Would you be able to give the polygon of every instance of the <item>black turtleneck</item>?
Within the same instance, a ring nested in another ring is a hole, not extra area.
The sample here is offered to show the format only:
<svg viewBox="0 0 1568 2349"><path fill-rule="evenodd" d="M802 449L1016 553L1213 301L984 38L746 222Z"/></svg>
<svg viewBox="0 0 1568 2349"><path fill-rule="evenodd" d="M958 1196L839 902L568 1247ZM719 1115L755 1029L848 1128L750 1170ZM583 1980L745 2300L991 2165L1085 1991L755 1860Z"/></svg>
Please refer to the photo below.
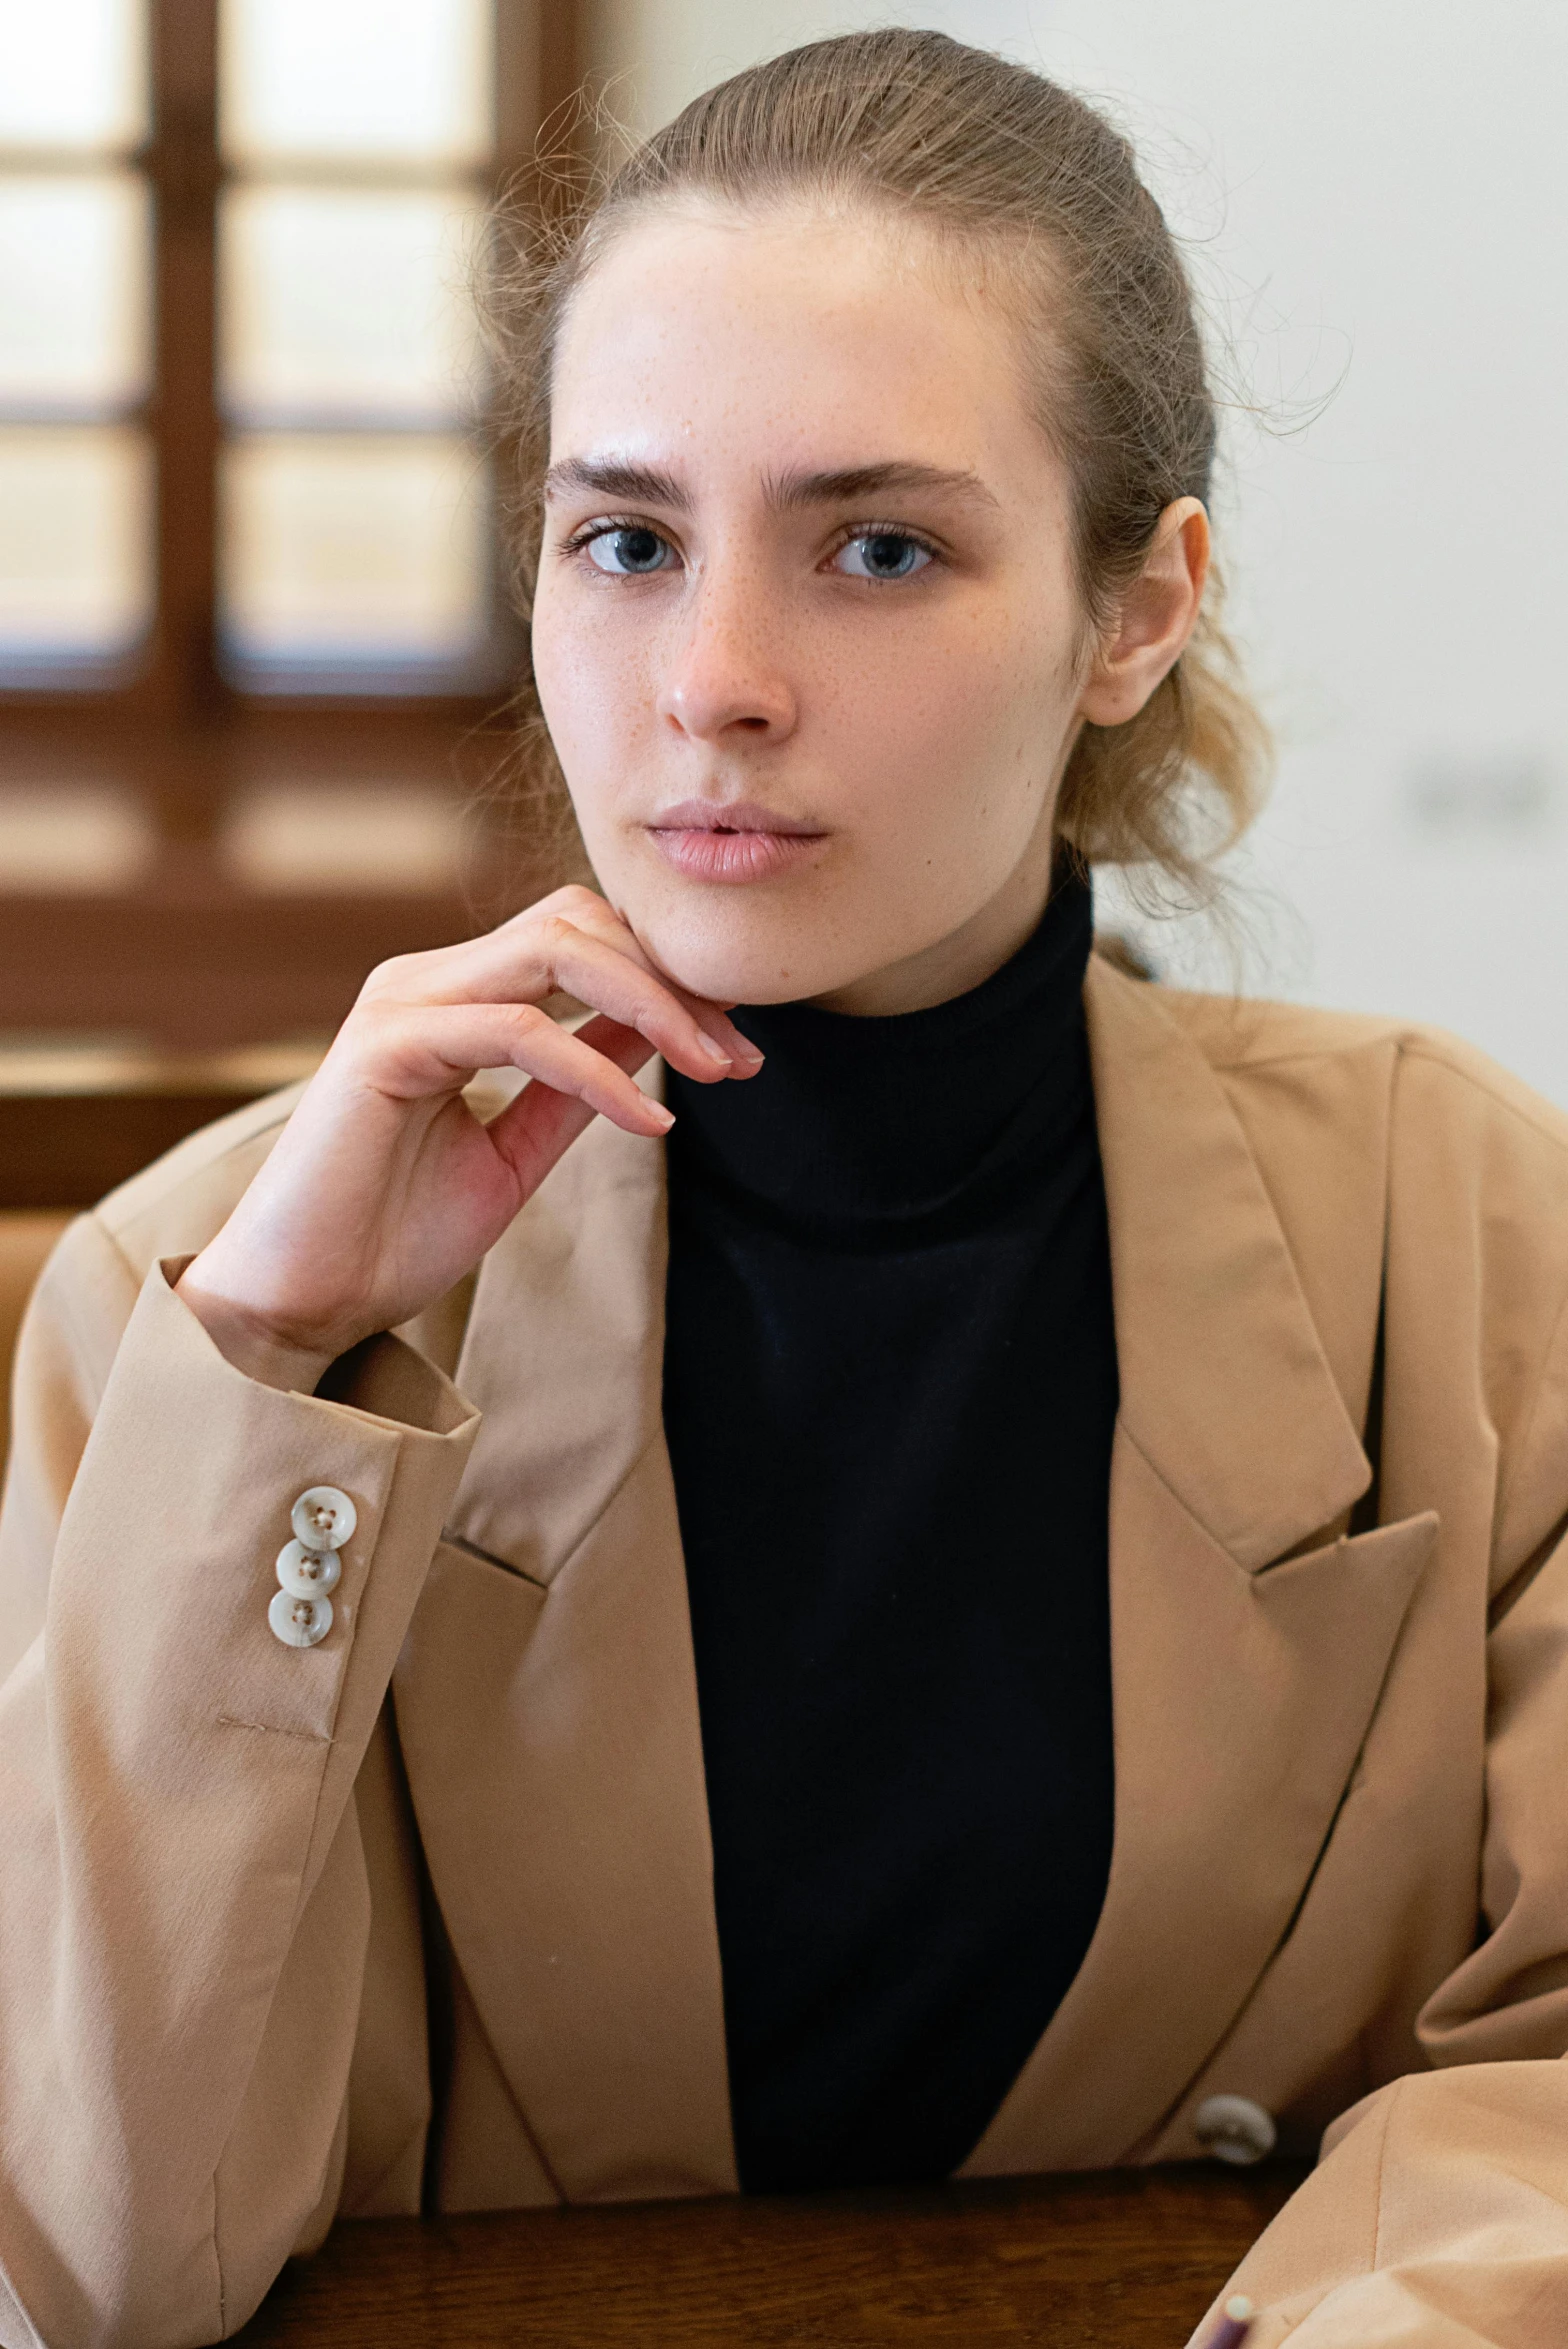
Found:
<svg viewBox="0 0 1568 2349"><path fill-rule="evenodd" d="M705 1088L670 1072L670 1255L663 1397L686 1557L712 1832L735 2136L742 2184L758 2190L941 2177L970 2153L1075 1975L1098 1918L1110 1861L1113 1801L1107 1546L1108 1465L1118 1393L1107 1228L1081 992L1092 929L1088 885L1064 880L1031 940L991 980L937 1009L860 1019L793 1004L735 1015L768 1058L754 1081Z"/></svg>

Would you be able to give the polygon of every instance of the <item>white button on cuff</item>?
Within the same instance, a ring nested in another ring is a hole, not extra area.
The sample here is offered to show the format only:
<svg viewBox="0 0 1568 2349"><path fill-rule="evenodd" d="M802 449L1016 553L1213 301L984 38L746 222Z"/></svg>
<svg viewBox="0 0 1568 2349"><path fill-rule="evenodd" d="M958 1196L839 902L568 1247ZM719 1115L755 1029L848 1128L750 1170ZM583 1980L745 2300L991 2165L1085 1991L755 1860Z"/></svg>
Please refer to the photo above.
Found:
<svg viewBox="0 0 1568 2349"><path fill-rule="evenodd" d="M341 1549L353 1535L357 1522L357 1511L353 1500L342 1490L328 1485L309 1488L294 1503L291 1514L292 1531L301 1544L317 1551Z"/></svg>
<svg viewBox="0 0 1568 2349"><path fill-rule="evenodd" d="M279 1553L276 1562L277 1579L283 1590L297 1597L324 1597L336 1587L341 1575L341 1560L337 1551L312 1549L297 1539L289 1542Z"/></svg>
<svg viewBox="0 0 1568 2349"><path fill-rule="evenodd" d="M1239 2095L1219 2094L1204 2100L1193 2116L1194 2133L1212 2156L1232 2165L1249 2166L1262 2160L1274 2149L1278 2134L1273 2116L1256 2101Z"/></svg>
<svg viewBox="0 0 1568 2349"><path fill-rule="evenodd" d="M271 1601L268 1612L269 1624L277 1639L293 1647L308 1648L320 1643L331 1629L334 1609L329 1598L296 1595L287 1589L280 1589Z"/></svg>

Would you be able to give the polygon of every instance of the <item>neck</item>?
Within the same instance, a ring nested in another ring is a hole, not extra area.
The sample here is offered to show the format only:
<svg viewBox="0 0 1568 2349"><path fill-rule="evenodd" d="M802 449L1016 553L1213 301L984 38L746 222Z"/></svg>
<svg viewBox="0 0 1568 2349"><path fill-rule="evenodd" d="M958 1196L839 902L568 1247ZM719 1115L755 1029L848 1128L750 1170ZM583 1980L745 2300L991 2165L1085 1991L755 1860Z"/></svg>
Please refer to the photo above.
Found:
<svg viewBox="0 0 1568 2349"><path fill-rule="evenodd" d="M817 1008L851 1016L885 1017L932 1008L973 990L1009 962L1039 925L1051 893L1056 846L1053 826L1043 826L1000 891L957 929L922 951L812 1000Z"/></svg>
<svg viewBox="0 0 1568 2349"><path fill-rule="evenodd" d="M749 1085L705 1087L667 1070L667 1097L677 1119L669 1144L672 1179L689 1199L704 1184L791 1229L856 1245L894 1245L918 1232L930 1237L1008 1212L1018 1193L1029 1194L1077 1134L1093 1127L1093 1105L1081 992L1092 936L1091 890L1075 868L1066 871L1034 934L988 980L942 1003L887 1017L844 1017L807 1002L736 1009L734 1019L766 1053L766 1066Z"/></svg>

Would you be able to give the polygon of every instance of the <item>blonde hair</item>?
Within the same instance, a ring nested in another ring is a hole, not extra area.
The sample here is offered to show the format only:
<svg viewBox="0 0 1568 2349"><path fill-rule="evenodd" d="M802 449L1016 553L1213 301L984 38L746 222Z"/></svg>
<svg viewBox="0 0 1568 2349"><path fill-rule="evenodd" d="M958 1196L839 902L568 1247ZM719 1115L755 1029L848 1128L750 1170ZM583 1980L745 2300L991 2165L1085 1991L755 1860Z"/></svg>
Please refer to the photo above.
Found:
<svg viewBox="0 0 1568 2349"><path fill-rule="evenodd" d="M1210 499L1217 416L1188 273L1158 205L1139 179L1131 143L1085 100L1025 67L934 32L888 29L815 42L743 71L700 96L592 187L546 171L528 201L513 200L485 300L512 458L507 499L516 597L526 618L536 575L552 358L570 297L619 230L653 206L688 194L747 209L802 201L870 211L921 229L983 276L1024 327L1034 411L1072 478L1077 573L1089 627L1102 628L1146 555L1163 509L1182 496ZM1212 577L1197 627L1180 659L1137 716L1117 727L1083 726L1063 782L1057 830L1083 860L1129 867L1188 901L1211 895L1214 858L1243 832L1261 801L1268 735L1242 685ZM525 819L536 880L583 870L582 851L530 672L517 695Z"/></svg>

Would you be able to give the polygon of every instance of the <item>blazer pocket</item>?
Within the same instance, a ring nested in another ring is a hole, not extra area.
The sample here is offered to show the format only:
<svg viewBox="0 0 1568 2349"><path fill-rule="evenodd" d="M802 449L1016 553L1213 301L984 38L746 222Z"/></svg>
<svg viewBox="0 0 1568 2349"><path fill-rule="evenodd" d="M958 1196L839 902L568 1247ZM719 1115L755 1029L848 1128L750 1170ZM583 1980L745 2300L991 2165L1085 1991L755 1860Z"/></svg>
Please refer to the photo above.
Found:
<svg viewBox="0 0 1568 2349"><path fill-rule="evenodd" d="M1329 1814L1347 1787L1377 1708L1412 1600L1434 1557L1440 1526L1436 1511L1429 1511L1338 1540L1259 1571L1251 1579L1253 1597L1277 1654L1289 1660L1289 1678L1296 1692L1291 1734L1300 1782L1318 1780L1318 1801Z"/></svg>
<svg viewBox="0 0 1568 2349"><path fill-rule="evenodd" d="M497 1730L512 1714L548 1593L542 1585L510 1565L446 1534L438 1544L394 1673L393 1694L402 1746L424 1832L430 1824L426 1811L465 1807L465 1781L488 1768Z"/></svg>
<svg viewBox="0 0 1568 2349"><path fill-rule="evenodd" d="M1403 1588L1406 1604L1434 1556L1440 1529L1438 1512L1430 1510L1339 1539L1308 1551L1289 1554L1254 1570L1251 1579L1259 1593L1280 1594L1267 1600L1284 1613L1307 1606L1313 1589L1342 1589L1348 1580L1387 1594Z"/></svg>

